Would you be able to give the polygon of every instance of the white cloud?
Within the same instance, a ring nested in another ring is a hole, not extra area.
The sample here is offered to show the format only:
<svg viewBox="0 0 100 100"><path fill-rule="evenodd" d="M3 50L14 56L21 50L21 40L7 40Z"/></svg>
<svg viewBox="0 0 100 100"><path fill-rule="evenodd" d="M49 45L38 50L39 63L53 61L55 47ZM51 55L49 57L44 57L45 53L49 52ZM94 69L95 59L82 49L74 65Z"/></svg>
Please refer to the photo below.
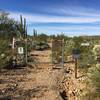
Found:
<svg viewBox="0 0 100 100"><path fill-rule="evenodd" d="M88 14L92 16L87 16L83 17L82 16L74 17L75 16L71 17L57 16L42 15L36 14L23 13L17 12L10 12L10 13L9 17L12 18L13 18L18 21L20 20L20 15L23 15L24 19L25 17L27 21L27 24L33 24L33 26L28 26L28 31L31 35L33 31L33 28L36 28L39 32L39 33L43 32L48 33L58 33L65 32L70 33L83 34L83 33L87 34L91 33L92 34L97 34L95 33L99 34L100 30L99 26L85 26L81 24L85 23L89 23L100 22L100 17L96 16L93 16L90 14ZM74 25L75 26L71 25L73 26L69 25L71 26L66 25L68 26L61 26L57 27L56 25L54 26L42 26L42 24L41 25L41 26L34 27L34 23L46 23L46 22L49 23L49 22L58 23L56 22L63 23L79 23L82 25L80 26L76 26ZM86 15L85 13L84 15Z"/></svg>
<svg viewBox="0 0 100 100"><path fill-rule="evenodd" d="M88 23L99 22L100 21L100 17L69 17L65 16L67 17L61 16L51 16L47 15L49 16L45 15L32 14L26 13L14 12L10 12L10 16L8 16L17 20L21 19L20 18L20 15L23 15L24 19L25 17L28 23L34 23L43 22L41 23L49 22L53 22L68 23Z"/></svg>
<svg viewBox="0 0 100 100"><path fill-rule="evenodd" d="M76 6L72 5L74 6L71 6L67 7L69 6L64 6L56 8L52 8L52 12L58 13L59 14L66 15L79 16L84 16L88 17L86 16L93 17L100 17L100 10L93 8L88 7Z"/></svg>

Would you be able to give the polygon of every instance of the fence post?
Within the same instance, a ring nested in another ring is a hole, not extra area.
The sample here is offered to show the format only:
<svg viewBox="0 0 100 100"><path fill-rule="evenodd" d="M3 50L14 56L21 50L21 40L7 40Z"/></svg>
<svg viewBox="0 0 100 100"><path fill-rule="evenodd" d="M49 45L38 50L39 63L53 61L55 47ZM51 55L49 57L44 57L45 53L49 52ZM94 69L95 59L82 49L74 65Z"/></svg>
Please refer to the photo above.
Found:
<svg viewBox="0 0 100 100"><path fill-rule="evenodd" d="M52 62L51 60L52 64L52 69L53 67L53 39L51 40L52 46L51 44L52 48L51 46L51 53L52 51L51 56L51 58Z"/></svg>
<svg viewBox="0 0 100 100"><path fill-rule="evenodd" d="M64 38L62 41L62 67L64 67Z"/></svg>
<svg viewBox="0 0 100 100"><path fill-rule="evenodd" d="M26 56L25 59L26 57L25 63L27 64L28 63L27 54L27 38L25 42L26 42L25 50L26 54L24 55Z"/></svg>
<svg viewBox="0 0 100 100"><path fill-rule="evenodd" d="M26 52L25 57L25 62L27 66L28 60L28 50L27 52L28 49L27 44L28 46L27 34L27 29L26 27L25 34L25 54Z"/></svg>

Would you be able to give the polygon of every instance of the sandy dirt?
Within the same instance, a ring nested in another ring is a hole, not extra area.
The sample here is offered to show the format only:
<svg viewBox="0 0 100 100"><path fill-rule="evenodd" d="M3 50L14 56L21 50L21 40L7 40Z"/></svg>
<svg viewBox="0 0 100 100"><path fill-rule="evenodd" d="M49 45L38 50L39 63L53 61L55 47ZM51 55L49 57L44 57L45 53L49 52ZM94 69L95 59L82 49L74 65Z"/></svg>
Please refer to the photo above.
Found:
<svg viewBox="0 0 100 100"><path fill-rule="evenodd" d="M62 100L62 99L59 93L59 86L60 86L63 75L62 70L52 70L51 67L53 66L46 64L39 64L38 63L37 68L34 69L34 67L30 68L30 67L20 69L10 70L1 70L0 73L0 100L18 100ZM34 51L35 54L38 60L42 62L50 61L50 51L46 50L48 51L37 51L39 52Z"/></svg>
<svg viewBox="0 0 100 100"><path fill-rule="evenodd" d="M60 94L61 91L65 90L68 97L68 100L81 100L79 98L80 93L84 91L82 90L85 88L82 82L83 82L84 79L85 81L85 77L80 77L76 79L74 77L74 64L68 63L70 64L65 64L64 69L52 69L52 64L37 64L37 65L34 69L34 64L33 67L28 67L19 69L7 70L1 70L0 73L0 100L67 100L67 99L62 99L61 95ZM38 58L38 62L50 62L51 60L51 51L49 50L45 50L47 51L33 51L32 54L37 60ZM80 76L83 74L79 72L78 71L78 75Z"/></svg>

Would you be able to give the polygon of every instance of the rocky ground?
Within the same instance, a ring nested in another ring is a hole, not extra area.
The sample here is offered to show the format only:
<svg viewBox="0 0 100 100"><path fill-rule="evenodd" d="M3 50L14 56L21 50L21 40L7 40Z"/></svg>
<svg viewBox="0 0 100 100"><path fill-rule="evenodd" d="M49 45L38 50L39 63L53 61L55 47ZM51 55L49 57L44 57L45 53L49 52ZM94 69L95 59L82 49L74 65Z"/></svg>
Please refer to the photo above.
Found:
<svg viewBox="0 0 100 100"><path fill-rule="evenodd" d="M2 99L3 100L8 100L9 97L9 100L62 100L60 95L59 93L59 89L60 83L62 79L62 72L60 69L59 71L57 70L52 71L48 69L49 70L40 70L34 71L34 69L24 68L26 69L9 70L11 71L2 70L0 74L0 100Z"/></svg>
<svg viewBox="0 0 100 100"><path fill-rule="evenodd" d="M24 68L9 70L4 69L0 71L0 100L62 100L60 93L60 91L59 91L61 86L60 86L62 81L63 75L62 69L58 69L52 70L52 65L48 64L36 64L35 68L33 63L33 66ZM45 60L45 62L50 60L48 51L44 52L46 53L40 51L36 52L35 50L35 54L39 62L41 59L41 63L42 61L44 62Z"/></svg>
<svg viewBox="0 0 100 100"><path fill-rule="evenodd" d="M64 64L64 68L58 69L52 69L52 65L50 64L37 64L35 67L34 65L30 67L28 65L26 68L22 68L18 69L8 70L4 69L0 71L0 100L80 100L79 97L79 96L83 91L85 87L82 82L83 81L85 80L85 77L81 77L82 74L79 72L78 73L79 76L76 80L74 77L74 63ZM51 52L47 50L48 51L33 51L35 52L31 54L37 58L39 62L50 62L51 58L50 57Z"/></svg>

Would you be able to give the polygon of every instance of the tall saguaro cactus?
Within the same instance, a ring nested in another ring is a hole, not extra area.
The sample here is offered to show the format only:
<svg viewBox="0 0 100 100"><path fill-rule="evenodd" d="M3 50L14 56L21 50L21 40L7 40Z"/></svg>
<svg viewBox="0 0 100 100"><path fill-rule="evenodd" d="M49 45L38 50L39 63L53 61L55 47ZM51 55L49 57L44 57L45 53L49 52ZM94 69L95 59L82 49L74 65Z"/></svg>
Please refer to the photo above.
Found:
<svg viewBox="0 0 100 100"><path fill-rule="evenodd" d="M36 37L37 37L37 30L33 29L33 36Z"/></svg>
<svg viewBox="0 0 100 100"><path fill-rule="evenodd" d="M26 39L27 35L27 30L26 23L26 19L24 17L24 36Z"/></svg>
<svg viewBox="0 0 100 100"><path fill-rule="evenodd" d="M21 14L20 17L20 24L19 31L20 29L21 38L24 38L26 35L26 19L24 17L24 21L23 23L23 18Z"/></svg>
<svg viewBox="0 0 100 100"><path fill-rule="evenodd" d="M22 34L23 30L23 22L22 15L20 15L20 31Z"/></svg>
<svg viewBox="0 0 100 100"><path fill-rule="evenodd" d="M33 29L33 37L35 37L35 29Z"/></svg>

